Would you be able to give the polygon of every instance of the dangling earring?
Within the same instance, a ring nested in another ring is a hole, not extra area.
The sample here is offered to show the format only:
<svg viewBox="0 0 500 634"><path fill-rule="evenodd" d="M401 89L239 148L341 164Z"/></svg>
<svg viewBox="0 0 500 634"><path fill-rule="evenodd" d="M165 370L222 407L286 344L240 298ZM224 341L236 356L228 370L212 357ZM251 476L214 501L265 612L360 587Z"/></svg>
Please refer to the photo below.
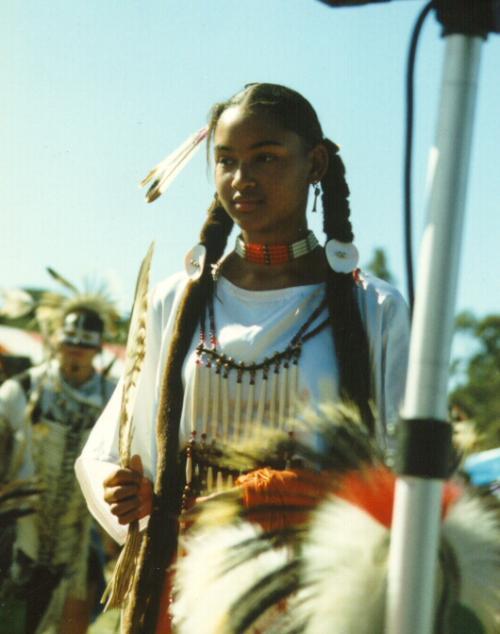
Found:
<svg viewBox="0 0 500 634"><path fill-rule="evenodd" d="M319 196L321 192L320 188L317 182L315 182L314 184L313 182L314 192L314 201L313 205L312 212L316 213L317 211L317 201Z"/></svg>

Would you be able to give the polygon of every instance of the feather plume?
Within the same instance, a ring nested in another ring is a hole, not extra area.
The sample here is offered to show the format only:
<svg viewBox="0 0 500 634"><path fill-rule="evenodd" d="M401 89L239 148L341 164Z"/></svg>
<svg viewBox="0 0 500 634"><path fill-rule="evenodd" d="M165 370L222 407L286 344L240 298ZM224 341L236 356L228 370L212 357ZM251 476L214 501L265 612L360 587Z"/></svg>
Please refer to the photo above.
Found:
<svg viewBox="0 0 500 634"><path fill-rule="evenodd" d="M482 498L470 492L460 498L450 509L443 524L443 536L453 549L460 572L460 603L467 607L479 618L485 629L486 634L494 633L500 631L500 514L497 500L495 504L492 498Z"/></svg>
<svg viewBox="0 0 500 634"><path fill-rule="evenodd" d="M271 491L252 498L260 507L248 508L244 477L239 479L240 487L204 500L186 517L192 523L181 543L187 554L177 562L173 613L179 634L233 634L263 630L283 634L315 634L320 631L363 634L383 634L392 504L395 476L384 464L380 453L351 415L330 406L323 410L330 418L310 422L321 435L324 443L318 452L296 443L295 452L326 472L326 485L314 486L318 473L313 468L309 487L300 487L300 497L290 489L295 486L293 478L280 477L268 480ZM446 483L443 500L442 551L449 550L452 558L440 558L441 585L437 589L436 605L443 605L443 598L450 599L437 620L439 634L454 631L451 624L466 611L486 634L499 632L500 578L500 521L498 500L465 493L452 483ZM283 530L266 527L259 514L277 514L276 500L281 500L281 513L287 513L296 503L299 514L308 495L312 511L299 522L292 518ZM281 454L278 448L284 437L275 436L271 447L265 436L261 452L255 445L244 453L258 465ZM236 454L238 465L242 449L232 450L225 448L220 455L224 461ZM258 482L259 478L249 473L249 482Z"/></svg>
<svg viewBox="0 0 500 634"><path fill-rule="evenodd" d="M255 579L279 569L286 563L287 555L285 549L265 549L257 556L246 558L240 565L228 570L225 554L243 543L252 543L254 538L258 539L261 530L253 524L238 522L233 525L226 525L194 536L186 545L190 553L189 557L182 559L176 570L176 587L183 587L179 597L174 603L174 621L180 633L215 634L227 634L233 631L229 621L231 611L243 593L251 589Z"/></svg>
<svg viewBox="0 0 500 634"><path fill-rule="evenodd" d="M22 480L16 480L4 485L0 485L0 528L10 524L19 518L32 513L35 511L39 493L43 492L38 481L34 478Z"/></svg>
<svg viewBox="0 0 500 634"><path fill-rule="evenodd" d="M162 195L176 177L193 157L195 153L199 148L200 143L207 137L208 131L208 126L205 126L189 137L181 146L171 153L149 172L147 176L141 181L140 186L143 187L151 183L149 188L146 193L146 198L147 202L152 202Z"/></svg>
<svg viewBox="0 0 500 634"><path fill-rule="evenodd" d="M121 466L128 467L130 458L130 449L133 433L133 421L132 410L135 400L136 389L146 350L146 318L148 305L149 280L154 247L152 242L141 264L136 284L132 311L126 349L126 354L123 378L123 389L120 413L120 435L119 439L120 455Z"/></svg>
<svg viewBox="0 0 500 634"><path fill-rule="evenodd" d="M71 282L52 268L47 266L46 270L53 279L59 283L65 288L70 291L77 294L79 292L77 287Z"/></svg>
<svg viewBox="0 0 500 634"><path fill-rule="evenodd" d="M384 621L385 586L389 543L389 531L364 511L337 498L333 498L321 505L314 517L305 542L302 563L303 585L305 589L294 607L298 614L298 618L307 624L304 631L310 634L322 631L363 634L384 634Z"/></svg>
<svg viewBox="0 0 500 634"><path fill-rule="evenodd" d="M35 302L33 297L27 292L21 289L11 289L7 290L2 290L1 294L2 294L4 302L2 307L0 310L0 316L10 319L16 319L27 315L35 308Z"/></svg>
<svg viewBox="0 0 500 634"><path fill-rule="evenodd" d="M128 468L131 456L131 444L134 430L133 425L133 409L138 381L146 351L146 318L148 303L149 280L154 247L154 242L149 248L146 255L141 264L137 280L126 350L122 397L120 409L119 442L120 464ZM132 585L141 543L141 537L138 520L130 523L126 541L115 566L114 572L101 600L107 609L121 606L125 600Z"/></svg>

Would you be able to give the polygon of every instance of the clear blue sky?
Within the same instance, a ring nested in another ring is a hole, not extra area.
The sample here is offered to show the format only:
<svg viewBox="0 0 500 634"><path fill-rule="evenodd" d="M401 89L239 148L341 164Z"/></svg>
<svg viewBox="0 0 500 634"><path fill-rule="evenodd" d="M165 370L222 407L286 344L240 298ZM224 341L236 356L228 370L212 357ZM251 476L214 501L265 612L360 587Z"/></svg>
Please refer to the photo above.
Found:
<svg viewBox="0 0 500 634"><path fill-rule="evenodd" d="M410 31L423 2L410 0L366 7L333 10L314 0L88 0L2 0L0 7L0 44L2 92L0 103L0 184L2 264L0 271L0 287L52 285L44 269L48 264L79 284L86 275L106 277L124 310L130 305L138 265L153 238L157 246L153 270L153 283L181 268L185 252L194 244L214 188L201 152L162 199L148 206L137 184L153 165L204 122L212 102L228 97L249 81L271 81L287 84L304 93L317 108L325 133L341 146L352 194L353 221L363 263L370 259L374 247L385 247L400 287L404 291L402 232L402 162L404 69ZM458 301L458 309L469 308L480 314L500 310L499 211L500 83L499 79L500 37L490 37L483 52ZM425 186L428 150L433 144L444 47L434 16L429 16L418 55L416 145L414 178L416 239L420 238L425 212Z"/></svg>

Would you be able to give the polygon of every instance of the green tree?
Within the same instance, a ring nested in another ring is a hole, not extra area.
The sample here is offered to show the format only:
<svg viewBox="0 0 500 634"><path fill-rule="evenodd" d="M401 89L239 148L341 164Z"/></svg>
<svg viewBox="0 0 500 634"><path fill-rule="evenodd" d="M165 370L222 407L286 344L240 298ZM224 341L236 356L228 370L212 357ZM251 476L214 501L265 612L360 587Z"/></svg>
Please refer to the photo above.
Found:
<svg viewBox="0 0 500 634"><path fill-rule="evenodd" d="M468 311L458 316L456 322L457 332L468 337L473 341L475 350L467 359L455 361L453 365L452 372L459 383L450 394L450 405L461 409L470 415L476 424L476 428L483 439L481 443L483 449L495 447L500 445L500 314L493 314L478 318Z"/></svg>
<svg viewBox="0 0 500 634"><path fill-rule="evenodd" d="M380 248L376 248L373 253L372 259L368 263L365 268L379 278L384 280L391 284L395 283L394 277L389 269L388 260L384 249Z"/></svg>

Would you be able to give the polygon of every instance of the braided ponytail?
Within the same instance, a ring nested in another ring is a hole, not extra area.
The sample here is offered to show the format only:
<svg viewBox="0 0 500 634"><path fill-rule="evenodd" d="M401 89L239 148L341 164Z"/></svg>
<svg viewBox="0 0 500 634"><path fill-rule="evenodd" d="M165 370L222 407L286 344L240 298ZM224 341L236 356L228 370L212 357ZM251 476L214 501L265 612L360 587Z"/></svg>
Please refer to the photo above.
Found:
<svg viewBox="0 0 500 634"><path fill-rule="evenodd" d="M192 342L202 311L213 291L214 285L210 267L223 255L233 222L216 198L208 211L208 215L200 234L200 242L208 249L202 274L197 280L189 281L179 307L162 381L159 407L157 417L157 439L158 457L157 474L152 512L142 546L138 566L138 571L123 624L124 632L131 634L155 631L161 595L165 580L165 573L175 557L177 549L178 525L184 478L179 452L179 430L184 393L182 378L182 367Z"/></svg>
<svg viewBox="0 0 500 634"><path fill-rule="evenodd" d="M355 404L370 433L374 434L374 419L369 405L371 389L369 352L367 336L362 322L355 292L355 283L352 274L337 273L328 267L327 276L327 299L340 376L340 394L342 398ZM328 240L333 238L342 242L351 242L354 236L349 218L350 212L348 199L349 190L345 177L345 167L338 153L339 147L327 138L323 142L328 152L329 167L321 182L323 193L322 199L323 207L323 228Z"/></svg>

